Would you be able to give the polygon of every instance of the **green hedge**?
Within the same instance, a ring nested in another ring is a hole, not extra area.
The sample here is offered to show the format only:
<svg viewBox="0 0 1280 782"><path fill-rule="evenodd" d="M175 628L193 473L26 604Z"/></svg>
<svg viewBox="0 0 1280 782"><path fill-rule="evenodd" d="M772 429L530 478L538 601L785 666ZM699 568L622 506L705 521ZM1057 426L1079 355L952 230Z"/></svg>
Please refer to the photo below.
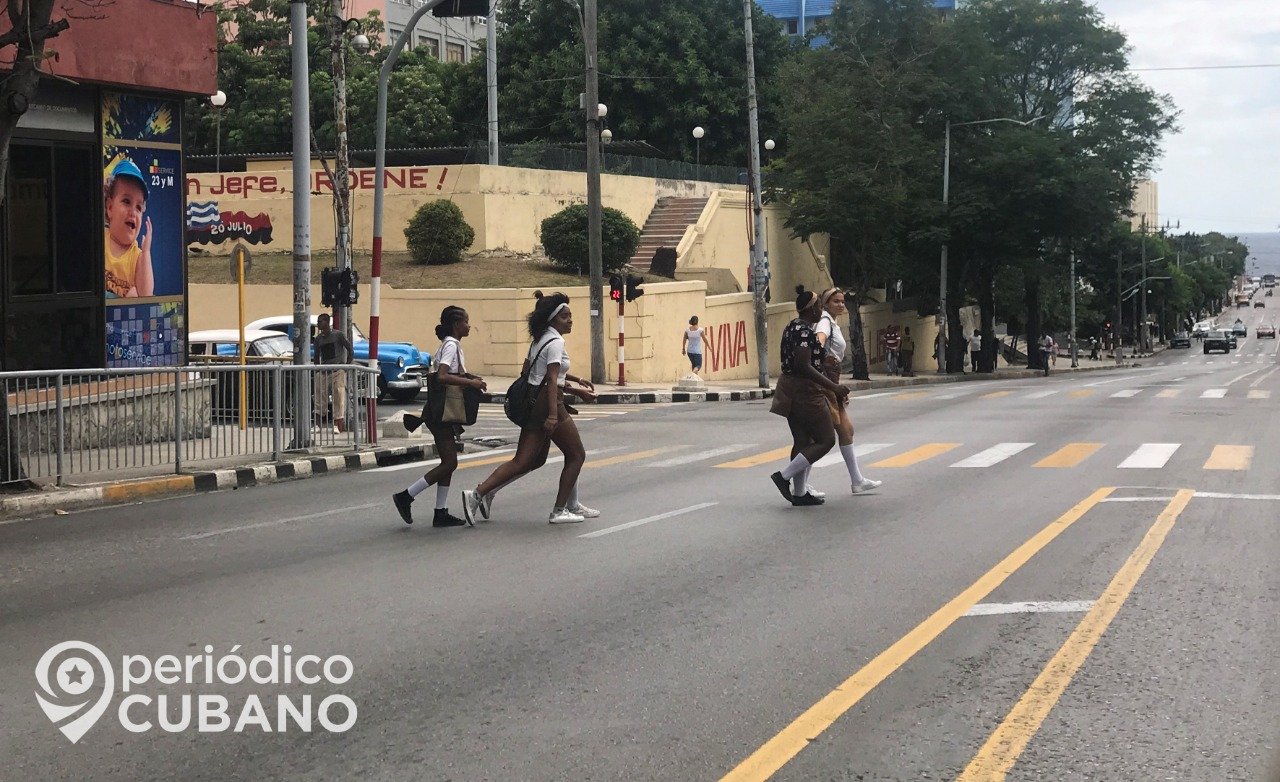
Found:
<svg viewBox="0 0 1280 782"><path fill-rule="evenodd" d="M587 274L589 268L588 229L588 214L586 205L579 204L568 207L543 221L540 232L542 246L549 259L559 268L579 274ZM605 207L602 211L602 267L605 272L618 271L632 257L639 242L640 230L632 220L619 210Z"/></svg>
<svg viewBox="0 0 1280 782"><path fill-rule="evenodd" d="M466 222L461 211L455 203L446 199L437 199L421 206L404 231L409 251L415 262L427 265L439 265L456 263L463 260L463 251L474 242L475 232Z"/></svg>

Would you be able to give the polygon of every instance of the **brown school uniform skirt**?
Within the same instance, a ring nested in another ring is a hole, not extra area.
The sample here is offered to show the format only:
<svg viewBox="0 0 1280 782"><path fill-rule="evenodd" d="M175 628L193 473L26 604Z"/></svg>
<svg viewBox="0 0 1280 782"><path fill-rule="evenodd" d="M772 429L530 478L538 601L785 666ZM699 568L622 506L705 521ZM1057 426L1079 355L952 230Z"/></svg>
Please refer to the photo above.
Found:
<svg viewBox="0 0 1280 782"><path fill-rule="evenodd" d="M832 412L836 403L835 395L812 381L785 374L780 377L776 386L770 411L791 420L807 424L813 427L832 426Z"/></svg>

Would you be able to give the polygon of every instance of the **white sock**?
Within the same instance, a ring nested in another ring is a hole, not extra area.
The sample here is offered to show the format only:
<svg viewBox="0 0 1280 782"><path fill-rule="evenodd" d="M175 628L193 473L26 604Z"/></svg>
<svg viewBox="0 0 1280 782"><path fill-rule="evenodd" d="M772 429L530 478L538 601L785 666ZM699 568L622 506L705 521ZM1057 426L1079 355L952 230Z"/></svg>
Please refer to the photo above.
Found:
<svg viewBox="0 0 1280 782"><path fill-rule="evenodd" d="M860 471L855 452L855 447L851 442L849 445L840 445L840 451L846 464L852 482L856 484L866 480Z"/></svg>
<svg viewBox="0 0 1280 782"><path fill-rule="evenodd" d="M450 486L446 485L437 485L436 490L436 503L435 507L438 509L447 509L448 505L448 497Z"/></svg>
<svg viewBox="0 0 1280 782"><path fill-rule="evenodd" d="M408 488L407 491L411 498L415 498L420 494L427 489L429 485L425 478L420 478Z"/></svg>
<svg viewBox="0 0 1280 782"><path fill-rule="evenodd" d="M781 470L781 476L785 479L790 480L801 474L811 466L810 462L805 458L803 454L798 454L788 465Z"/></svg>

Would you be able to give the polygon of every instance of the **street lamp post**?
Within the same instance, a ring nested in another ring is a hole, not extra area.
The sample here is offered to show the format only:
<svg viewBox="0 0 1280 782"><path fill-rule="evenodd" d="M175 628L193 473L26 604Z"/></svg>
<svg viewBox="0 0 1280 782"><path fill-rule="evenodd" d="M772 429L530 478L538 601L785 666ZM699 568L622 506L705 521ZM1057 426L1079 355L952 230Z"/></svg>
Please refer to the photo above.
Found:
<svg viewBox="0 0 1280 782"><path fill-rule="evenodd" d="M938 352L938 374L948 374L947 348L948 311L947 304L948 252L948 242L944 239L941 247L940 268L940 292ZM955 127L972 126L997 123L1009 123L1021 126L1027 126L1043 118L1043 115L1023 121L1010 118L998 118L957 123L952 123L948 118L946 122L944 154L943 189L943 209L945 215L949 206L949 192L951 141L951 129Z"/></svg>
<svg viewBox="0 0 1280 782"><path fill-rule="evenodd" d="M705 128L698 126L693 129L692 134L695 139L695 162L696 168L695 179L700 181L700 143L705 134Z"/></svg>
<svg viewBox="0 0 1280 782"><path fill-rule="evenodd" d="M307 7L305 0L290 0L291 59L292 73L292 195L294 226L293 249L293 289L294 365L305 366L311 363L310 310L311 305L310 196L310 118ZM296 409L294 437L294 447L309 447L311 440L312 411L309 387L294 395Z"/></svg>
<svg viewBox="0 0 1280 782"><path fill-rule="evenodd" d="M220 126L222 110L227 101L227 95L221 90L219 90L209 97L210 104L215 108L216 124L215 155L215 171L220 174Z"/></svg>

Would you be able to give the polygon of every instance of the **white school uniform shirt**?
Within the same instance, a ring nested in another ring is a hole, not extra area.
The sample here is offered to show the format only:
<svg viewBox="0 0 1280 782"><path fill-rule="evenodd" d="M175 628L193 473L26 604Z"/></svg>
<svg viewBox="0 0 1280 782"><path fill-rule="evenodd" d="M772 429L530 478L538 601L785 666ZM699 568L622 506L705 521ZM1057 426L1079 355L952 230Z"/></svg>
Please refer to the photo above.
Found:
<svg viewBox="0 0 1280 782"><path fill-rule="evenodd" d="M455 337L446 337L442 343L435 357L437 367L448 366L450 374L463 374L465 365L465 360L460 343Z"/></svg>
<svg viewBox="0 0 1280 782"><path fill-rule="evenodd" d="M690 328L685 332L688 338L688 342L686 352L693 354L703 354L703 328Z"/></svg>
<svg viewBox="0 0 1280 782"><path fill-rule="evenodd" d="M980 352L982 348L982 339L981 335L974 335L969 338L970 352Z"/></svg>
<svg viewBox="0 0 1280 782"><path fill-rule="evenodd" d="M567 353L563 337L553 328L548 328L544 336L534 343L529 350L528 357L531 362L528 380L531 385L537 386L544 381L548 366L552 364L559 364L558 386L563 387L570 369L570 359Z"/></svg>
<svg viewBox="0 0 1280 782"><path fill-rule="evenodd" d="M843 359L847 347L847 343L839 326L831 315L824 311L815 331L826 336L826 353L839 360Z"/></svg>

